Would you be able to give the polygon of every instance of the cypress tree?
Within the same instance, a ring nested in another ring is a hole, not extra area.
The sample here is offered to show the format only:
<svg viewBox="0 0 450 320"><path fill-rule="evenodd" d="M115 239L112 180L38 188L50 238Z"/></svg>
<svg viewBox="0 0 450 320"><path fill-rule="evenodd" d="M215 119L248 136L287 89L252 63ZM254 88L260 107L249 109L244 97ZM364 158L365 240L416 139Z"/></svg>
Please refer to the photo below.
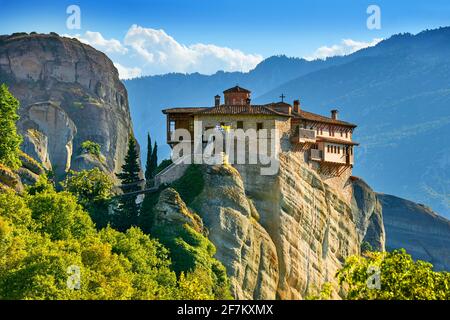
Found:
<svg viewBox="0 0 450 320"><path fill-rule="evenodd" d="M148 132L147 139L147 149L146 168L145 172L146 186L150 188L151 180L153 178L152 171L153 170L152 165L152 146L150 134Z"/></svg>
<svg viewBox="0 0 450 320"><path fill-rule="evenodd" d="M140 173L139 159L137 147L135 138L131 135L130 135L127 153L125 157L125 162L122 167L122 172L116 175L121 181L123 194L126 194L131 192L140 191L140 186L136 182L140 181L139 173ZM137 195L125 195L120 198L116 211L116 215L114 221L114 227L120 231L124 231L132 226L137 225L139 213L139 205L136 203Z"/></svg>
<svg viewBox="0 0 450 320"><path fill-rule="evenodd" d="M152 151L151 164L152 171L151 172L153 178L156 174L156 172L158 165L157 149L158 149L157 143L156 140Z"/></svg>

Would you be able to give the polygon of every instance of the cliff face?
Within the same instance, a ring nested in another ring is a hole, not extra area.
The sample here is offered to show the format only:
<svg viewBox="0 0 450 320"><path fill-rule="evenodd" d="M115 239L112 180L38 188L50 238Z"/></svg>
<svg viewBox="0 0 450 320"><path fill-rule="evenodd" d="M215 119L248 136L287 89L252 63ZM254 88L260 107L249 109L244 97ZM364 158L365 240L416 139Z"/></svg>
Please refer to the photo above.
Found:
<svg viewBox="0 0 450 320"><path fill-rule="evenodd" d="M450 221L440 216L427 207L410 201L393 196L384 194L376 195L382 204L384 221L386 232L386 249L390 251L399 248L403 248L416 259L428 261L432 263L436 270L445 270L450 271Z"/></svg>
<svg viewBox="0 0 450 320"><path fill-rule="evenodd" d="M321 288L324 282L331 282L337 290L335 273L349 255L359 253L360 242L350 203L341 195L324 183L316 173L308 168L297 153L288 152L280 154L280 172L273 176L262 176L257 165L238 165L234 168L229 166L215 167L205 167L204 173L205 187L193 204L203 220L209 232L209 237L217 248L217 257L226 267L232 283L232 292L237 299L302 299L311 294L316 294Z"/></svg>
<svg viewBox="0 0 450 320"><path fill-rule="evenodd" d="M385 230L383 220L383 212L381 204L375 192L371 189L369 185L359 178L351 177L353 193L351 203L354 220L358 231L359 240L362 244L364 242L369 243L373 250L380 251L385 251Z"/></svg>
<svg viewBox="0 0 450 320"><path fill-rule="evenodd" d="M18 34L10 36L0 36L0 82L5 82L13 94L20 102L21 106L19 111L21 118L18 124L19 130L24 138L22 150L41 163L48 169L52 169L58 177L62 177L68 169L78 170L98 166L115 178L114 172L119 172L127 149L128 136L132 129L126 89L118 78L118 72L106 55L76 40L60 37L54 34L47 35L39 34L32 35ZM96 157L82 153L81 144L88 140L98 143L101 147L102 157Z"/></svg>

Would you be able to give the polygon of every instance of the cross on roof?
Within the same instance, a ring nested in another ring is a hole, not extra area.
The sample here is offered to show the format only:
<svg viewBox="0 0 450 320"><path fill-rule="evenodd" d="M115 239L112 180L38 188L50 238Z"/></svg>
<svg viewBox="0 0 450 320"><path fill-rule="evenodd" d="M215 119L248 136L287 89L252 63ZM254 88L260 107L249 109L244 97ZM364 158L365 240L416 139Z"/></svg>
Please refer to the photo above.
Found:
<svg viewBox="0 0 450 320"><path fill-rule="evenodd" d="M284 98L286 97L282 92L281 96L280 94L281 102L284 102Z"/></svg>

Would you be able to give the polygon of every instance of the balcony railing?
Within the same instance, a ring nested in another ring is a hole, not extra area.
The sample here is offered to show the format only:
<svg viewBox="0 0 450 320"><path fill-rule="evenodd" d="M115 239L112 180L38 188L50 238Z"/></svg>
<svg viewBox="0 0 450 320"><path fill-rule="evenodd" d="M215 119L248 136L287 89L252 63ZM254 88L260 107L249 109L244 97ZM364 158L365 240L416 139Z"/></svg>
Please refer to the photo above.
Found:
<svg viewBox="0 0 450 320"><path fill-rule="evenodd" d="M317 161L321 161L323 160L322 151L317 149L310 149L310 160Z"/></svg>
<svg viewBox="0 0 450 320"><path fill-rule="evenodd" d="M295 134L294 135L291 140L294 143L315 143L316 141L316 132L317 131L308 129L301 128L297 131L299 132Z"/></svg>

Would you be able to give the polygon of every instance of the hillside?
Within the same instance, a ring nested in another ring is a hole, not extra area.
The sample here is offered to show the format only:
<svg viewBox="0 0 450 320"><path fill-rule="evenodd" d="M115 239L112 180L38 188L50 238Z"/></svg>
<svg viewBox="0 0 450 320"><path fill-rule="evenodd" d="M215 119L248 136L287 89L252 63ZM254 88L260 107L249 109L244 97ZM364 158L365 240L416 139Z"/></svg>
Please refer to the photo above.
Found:
<svg viewBox="0 0 450 320"><path fill-rule="evenodd" d="M162 129L166 124L160 109L171 106L213 105L213 96L223 89L238 83L252 90L254 101L258 103L277 101L282 92L287 96L287 102L299 97L305 109L318 113L328 114L330 109L337 108L341 111L340 117L359 124L354 138L362 144L357 153L355 173L363 177L375 189L427 204L446 216L450 216L448 196L449 182L449 146L441 141L449 130L450 116L448 107L450 96L449 80L450 76L450 27L421 32L417 35L405 34L395 35L373 47L364 49L347 56L328 59L324 61L311 61L282 57L273 57L264 61L249 73L229 73L219 72L211 76L195 74L185 75L175 74L134 79L125 82L130 95L131 111L138 137L142 142L147 130L163 144L165 138ZM168 155L168 147L161 149L161 155Z"/></svg>
<svg viewBox="0 0 450 320"><path fill-rule="evenodd" d="M412 255L414 259L419 259L431 262L437 270L450 270L450 221L438 215L429 208L419 204L387 194L378 194L377 197L380 201L382 205L384 222L386 233L386 250L392 250L400 248L404 248Z"/></svg>

